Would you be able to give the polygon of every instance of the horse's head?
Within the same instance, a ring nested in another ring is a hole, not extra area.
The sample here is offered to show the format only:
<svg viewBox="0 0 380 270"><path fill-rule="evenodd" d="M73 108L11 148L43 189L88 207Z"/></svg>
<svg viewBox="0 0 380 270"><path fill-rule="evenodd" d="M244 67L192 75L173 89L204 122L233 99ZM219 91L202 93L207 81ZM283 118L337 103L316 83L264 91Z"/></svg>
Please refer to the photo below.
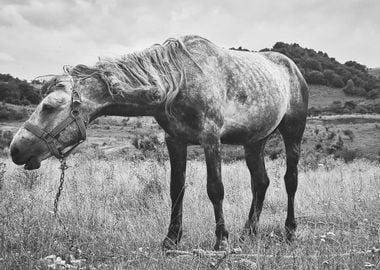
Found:
<svg viewBox="0 0 380 270"><path fill-rule="evenodd" d="M81 88L75 84L71 76L67 75L62 75L54 78L43 87L43 99L30 117L18 131L15 135L10 146L10 151L13 162L19 165L25 164L25 169L31 170L39 168L42 160L46 159L52 155L58 158L63 158L68 155L70 151L86 138L86 128L89 118L89 113L84 103L81 98Z"/></svg>

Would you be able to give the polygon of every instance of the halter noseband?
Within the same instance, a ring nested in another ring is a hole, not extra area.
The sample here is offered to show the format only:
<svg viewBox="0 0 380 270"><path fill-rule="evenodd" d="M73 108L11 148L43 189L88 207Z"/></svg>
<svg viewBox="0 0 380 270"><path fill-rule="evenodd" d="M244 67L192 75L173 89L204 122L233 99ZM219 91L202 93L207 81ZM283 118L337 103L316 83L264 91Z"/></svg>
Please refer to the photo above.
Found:
<svg viewBox="0 0 380 270"><path fill-rule="evenodd" d="M72 87L71 104L71 109L70 114L64 121L59 124L53 129L51 131L47 131L43 129L36 125L31 124L28 120L24 125L24 128L33 134L44 142L48 147L52 155L59 159L62 159L66 157L81 143L86 139L86 129L87 123L81 116L79 111L79 107L81 103L81 98L79 92ZM72 146L68 151L62 152L58 147L59 142L58 141L57 136L73 122L75 122L80 132L80 138L78 142Z"/></svg>

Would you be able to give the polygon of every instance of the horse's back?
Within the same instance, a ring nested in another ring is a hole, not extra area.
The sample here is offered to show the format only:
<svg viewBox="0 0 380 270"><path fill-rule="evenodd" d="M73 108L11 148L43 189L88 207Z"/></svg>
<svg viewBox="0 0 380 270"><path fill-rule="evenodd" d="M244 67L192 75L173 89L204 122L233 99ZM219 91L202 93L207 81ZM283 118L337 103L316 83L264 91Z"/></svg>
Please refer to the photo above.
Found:
<svg viewBox="0 0 380 270"><path fill-rule="evenodd" d="M293 117L305 119L307 110L307 86L300 72L295 64L287 57L281 54L272 52L259 53L249 52L238 52L228 51L227 62L225 66L226 78L226 101L224 111L224 125L222 131L222 140L226 143L233 143L242 144L257 141L267 136L275 130L286 115Z"/></svg>
<svg viewBox="0 0 380 270"><path fill-rule="evenodd" d="M206 104L214 109L219 106L222 120L221 139L223 143L234 144L245 144L249 142L259 140L267 136L276 129L286 114L300 114L300 110L305 112L301 113L306 115L307 105L307 86L295 63L283 54L272 52L248 52L229 50L219 47L206 39L196 36L186 36L181 39L195 60L199 63L203 70L197 79L203 81L204 89L195 91L202 91L207 99Z"/></svg>

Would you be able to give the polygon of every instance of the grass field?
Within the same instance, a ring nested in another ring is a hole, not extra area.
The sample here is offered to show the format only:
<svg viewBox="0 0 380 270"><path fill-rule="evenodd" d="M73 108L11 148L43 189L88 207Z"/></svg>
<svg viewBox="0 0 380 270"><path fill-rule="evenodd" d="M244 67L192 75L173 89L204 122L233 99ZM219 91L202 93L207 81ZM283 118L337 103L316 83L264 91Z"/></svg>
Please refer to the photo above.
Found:
<svg viewBox="0 0 380 270"><path fill-rule="evenodd" d="M162 129L150 118L133 118L105 117L97 120L88 129L88 139L68 161L70 167L67 171L66 180L60 202L60 213L79 252L69 251L70 243L64 231L52 214L54 197L58 187L58 162L54 160L45 161L40 169L35 171L26 171L14 165L9 158L8 137L4 135L7 130L14 134L22 122L1 122L0 144L0 269L48 269L39 259L53 254L64 259L74 255L87 261L81 269L214 269L216 258L195 258L183 256L172 258L163 256L160 245L166 233L170 216L169 177L170 171L165 148ZM300 163L299 188L296 197L296 213L298 225L297 240L291 244L285 242L283 237L287 198L283 182L283 177L285 170L283 146L279 136L274 136L267 144L267 158L274 156L279 159L267 160L268 173L271 180L261 218L259 235L240 245L237 240L249 210L251 197L248 170L242 160L243 154L242 148L223 146L223 180L226 192L224 210L232 247L241 247L245 255L227 257L219 264L218 269L254 269L253 261L259 269L380 269L380 256L360 253L374 247L380 249L380 115L335 115L309 118L302 146L303 151ZM214 243L214 218L211 204L206 194L206 171L202 148L191 145L188 155L187 181L184 208L184 236L178 249L190 251L196 248L210 250ZM340 89L328 89L324 87L310 87L311 105L318 108L328 107L335 101L374 102L363 98L346 97ZM137 150L135 145L144 142L156 142ZM337 157L346 158L346 163Z"/></svg>
<svg viewBox="0 0 380 270"><path fill-rule="evenodd" d="M255 269L246 262L255 262L258 269L355 269L380 268L380 255L357 254L353 251L363 251L380 246L380 164L361 159L348 164L327 158L315 171L301 164L299 179L299 187L296 199L296 214L298 223L297 240L290 245L283 240L283 228L286 212L286 194L283 182L284 160L280 159L267 162L268 173L271 180L260 223L260 234L241 245L243 253L252 255L247 259L237 259L232 256L225 258L218 269ZM64 189L59 206L61 215L75 244L82 250L76 255L86 260L87 269L210 269L216 259L182 257L168 258L162 255L160 245L166 233L170 214L169 191L169 162L145 161L130 162L119 158L112 161L95 160L83 154L77 154L70 158ZM1 188L0 195L0 269L47 269L37 260L52 254L67 258L70 244L64 232L52 215L53 203L58 184L58 161L46 160L38 171L26 171L13 165L9 159L2 159L0 170ZM211 204L208 199L205 186L206 174L205 164L200 161L189 161L184 208L184 235L179 249L190 251L195 248L211 249L214 241L214 218ZM248 171L243 161L223 164L223 177L226 193L224 207L227 225L230 231L230 243L234 248L240 245L237 240L248 213L251 198Z"/></svg>

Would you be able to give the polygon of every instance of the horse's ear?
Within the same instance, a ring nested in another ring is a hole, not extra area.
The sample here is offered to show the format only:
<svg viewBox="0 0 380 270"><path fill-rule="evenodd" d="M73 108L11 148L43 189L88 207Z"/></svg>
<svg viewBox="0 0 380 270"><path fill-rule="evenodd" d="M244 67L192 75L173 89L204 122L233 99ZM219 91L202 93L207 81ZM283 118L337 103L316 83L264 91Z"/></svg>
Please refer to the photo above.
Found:
<svg viewBox="0 0 380 270"><path fill-rule="evenodd" d="M67 75L71 75L72 71L73 71L74 67L69 65L64 65L63 68L64 73L69 74Z"/></svg>
<svg viewBox="0 0 380 270"><path fill-rule="evenodd" d="M42 88L41 86L40 94L42 98L46 97L51 91L51 87L56 83L56 77L51 78L50 80L43 84Z"/></svg>

